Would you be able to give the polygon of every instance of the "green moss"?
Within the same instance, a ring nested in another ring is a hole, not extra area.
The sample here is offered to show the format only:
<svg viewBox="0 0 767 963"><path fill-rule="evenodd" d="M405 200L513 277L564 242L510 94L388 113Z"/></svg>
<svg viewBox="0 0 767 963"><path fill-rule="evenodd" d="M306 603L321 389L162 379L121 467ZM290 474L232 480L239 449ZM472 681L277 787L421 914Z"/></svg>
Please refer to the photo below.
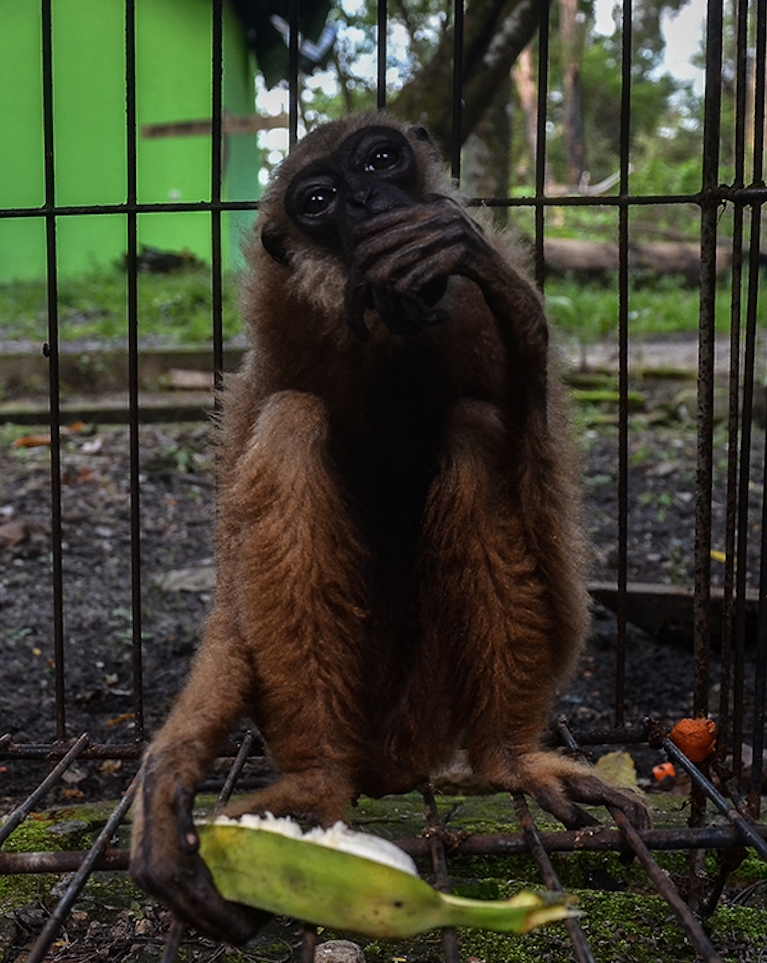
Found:
<svg viewBox="0 0 767 963"><path fill-rule="evenodd" d="M31 902L38 902L44 899L58 880L57 876L49 874L15 874L13 875L0 875L0 917L13 910L24 906Z"/></svg>
<svg viewBox="0 0 767 963"><path fill-rule="evenodd" d="M720 905L706 925L713 940L730 940L763 947L767 945L767 911L745 907Z"/></svg>

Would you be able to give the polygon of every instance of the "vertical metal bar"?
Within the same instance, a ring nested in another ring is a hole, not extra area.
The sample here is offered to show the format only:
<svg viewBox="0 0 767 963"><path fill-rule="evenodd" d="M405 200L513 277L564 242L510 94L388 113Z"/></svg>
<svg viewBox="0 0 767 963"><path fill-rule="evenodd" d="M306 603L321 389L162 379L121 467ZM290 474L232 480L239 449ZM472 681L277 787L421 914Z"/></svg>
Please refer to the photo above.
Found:
<svg viewBox="0 0 767 963"><path fill-rule="evenodd" d="M61 475L61 418L59 388L59 337L55 192L53 76L53 48L51 0L41 0L42 28L43 111L45 166L46 281L47 287L48 339L44 351L49 361L49 405L51 448L51 518L52 586L56 717L57 740L63 741L67 738L65 703L65 663L64 640Z"/></svg>
<svg viewBox="0 0 767 963"><path fill-rule="evenodd" d="M131 566L132 658L134 714L134 737L138 742L144 739L141 566L141 542L139 434L138 316L137 213L137 127L136 104L136 31L135 0L125 0L125 59L127 210L127 283L129 443Z"/></svg>
<svg viewBox="0 0 767 963"><path fill-rule="evenodd" d="M756 676L755 680L753 730L753 758L748 803L752 815L757 818L760 811L764 745L765 741L765 689L767 685L767 531L767 499L763 493L762 514L762 539ZM755 76L755 106L753 178L754 184L763 184L764 171L765 101L767 88L767 0L761 0L757 5ZM752 210L749 271L748 314L756 317L759 279L758 259L760 248L760 227L762 204L755 203ZM767 484L767 459L765 459L763 482Z"/></svg>
<svg viewBox="0 0 767 963"><path fill-rule="evenodd" d="M537 118L535 172L535 277L538 287L543 290L545 278L544 244L545 240L545 207L544 203L546 187L547 153L547 132L546 128L548 93L548 77L550 18L550 3L541 3L538 40L538 75Z"/></svg>
<svg viewBox="0 0 767 963"><path fill-rule="evenodd" d="M718 205L714 192L718 182L721 94L722 35L723 23L722 0L708 0L707 10L706 57L706 78L701 201L701 274L698 375L697 438L695 559L694 621L694 654L695 658L693 704L694 712L705 714L708 710L710 643L711 553L713 456L713 409L716 275L716 248Z"/></svg>
<svg viewBox="0 0 767 963"><path fill-rule="evenodd" d="M388 29L387 6L386 0L378 0L377 9L377 110L384 110L386 106L386 82Z"/></svg>
<svg viewBox="0 0 767 963"><path fill-rule="evenodd" d="M450 892L450 887L449 877L443 842L439 835L440 821L432 787L423 787L422 792L426 806L428 840L435 878L435 888L443 892ZM442 929L442 939L445 963L460 963L456 932L452 927Z"/></svg>
<svg viewBox="0 0 767 963"><path fill-rule="evenodd" d="M740 447L739 456L738 505L736 547L735 609L736 607L733 670L733 703L734 707L732 740L733 750L733 772L737 782L740 778L742 767L742 748L744 727L743 708L745 701L744 683L745 661L745 601L748 570L749 516L749 499L756 334L756 300L751 298L751 284L756 281L750 276L746 315ZM748 0L742 0L738 28L739 55L744 62L737 78L742 91L744 119L746 115L747 64L748 60L747 44ZM754 239L753 232L759 218L752 217L752 252ZM755 263L752 259L751 272L756 271ZM735 283L735 275L733 271L733 292Z"/></svg>
<svg viewBox="0 0 767 963"><path fill-rule="evenodd" d="M524 797L521 793L514 793L513 800L522 830L532 855L540 870L546 887L555 892L562 892L563 888L555 871L551 860L542 843L541 838ZM594 959L583 932L576 919L569 918L564 921L577 959L581 963L594 963Z"/></svg>
<svg viewBox="0 0 767 963"><path fill-rule="evenodd" d="M464 18L464 5L463 0L454 0L453 9L453 64L452 97L451 152L451 175L456 183L460 182L462 134L463 82Z"/></svg>
<svg viewBox="0 0 767 963"><path fill-rule="evenodd" d="M289 50L289 103L288 107L289 121L289 151L293 148L297 140L298 112L298 65L299 43L299 0L289 0L288 6L289 34L288 46Z"/></svg>
<svg viewBox="0 0 767 963"><path fill-rule="evenodd" d="M721 659L717 746L717 758L723 761L728 751L731 719L730 704L733 646L743 646L745 606L740 607L735 596L736 537L738 514L738 480L739 444L740 366L741 362L742 276L743 206L735 204L734 208L731 275L730 350L728 407L728 445L724 580L723 593ZM747 0L738 0L736 15L736 74L734 152L734 187L744 187L746 100L747 52ZM740 702L733 703L733 715L740 718L740 729L742 735L742 674ZM753 389L753 355L751 361L751 393ZM740 508L747 514L748 504Z"/></svg>
<svg viewBox="0 0 767 963"><path fill-rule="evenodd" d="M618 468L618 562L616 607L617 631L614 714L616 727L625 724L625 689L627 620L626 611L628 540L628 344L629 296L628 281L629 208L627 199L629 191L629 160L631 136L631 77L633 32L632 27L632 0L624 0L622 18L621 117L620 124L620 193L622 202L619 209L619 411Z"/></svg>
<svg viewBox="0 0 767 963"><path fill-rule="evenodd" d="M301 951L301 963L313 963L317 944L318 931L316 926L311 924L305 924L303 932Z"/></svg>
<svg viewBox="0 0 767 963"><path fill-rule="evenodd" d="M221 206L223 169L222 160L223 139L222 134L223 74L223 0L214 0L212 10L212 127L211 150L211 223L212 318L214 385L219 390L223 379L223 326L222 257L222 217Z"/></svg>

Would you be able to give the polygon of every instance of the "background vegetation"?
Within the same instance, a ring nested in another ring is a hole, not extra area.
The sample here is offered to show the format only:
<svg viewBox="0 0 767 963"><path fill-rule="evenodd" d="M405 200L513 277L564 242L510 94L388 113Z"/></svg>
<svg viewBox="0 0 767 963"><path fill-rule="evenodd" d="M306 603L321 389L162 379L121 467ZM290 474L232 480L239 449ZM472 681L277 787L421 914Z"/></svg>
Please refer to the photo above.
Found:
<svg viewBox="0 0 767 963"><path fill-rule="evenodd" d="M537 0L466 0L466 91L462 136L462 185L468 196L525 198L534 196L539 45ZM595 30L595 0L558 0L552 3L546 104L546 191L549 196L585 194L608 198L619 191L622 45L619 3L614 10L615 30L608 36ZM701 188L702 98L691 85L663 72L662 17L679 11L691 0L635 0L630 93L630 194L692 196ZM426 122L449 156L450 136L452 32L449 0L391 0L389 7L387 106L395 113ZM375 107L376 13L373 0L338 0L331 13L339 32L327 69L303 78L299 112L305 129L347 111ZM198 343L210 339L211 282L206 268L192 267L171 275L140 275L140 336L177 343ZM60 283L61 339L124 339L126 284L122 267ZM545 286L551 313L560 326L585 340L609 336L618 328L615 286L608 277L602 284L550 279ZM631 293L630 318L634 335L697 329L698 293L669 279L645 279ZM43 284L15 283L0 287L0 340L47 338L46 298ZM697 240L701 217L694 203L634 207L631 217L631 242ZM562 206L545 209L546 236L616 241L618 220L615 206ZM726 22L721 183L732 178L734 78L732 26ZM497 214L525 238L534 234L533 207L521 206ZM228 339L239 333L234 277L225 278L224 333ZM263 131L264 178L283 155L284 131ZM274 112L283 108L287 92L280 87L267 92L262 78L257 85L260 110ZM726 330L729 290L722 290L718 326ZM723 211L719 235L725 243L731 230L731 211Z"/></svg>

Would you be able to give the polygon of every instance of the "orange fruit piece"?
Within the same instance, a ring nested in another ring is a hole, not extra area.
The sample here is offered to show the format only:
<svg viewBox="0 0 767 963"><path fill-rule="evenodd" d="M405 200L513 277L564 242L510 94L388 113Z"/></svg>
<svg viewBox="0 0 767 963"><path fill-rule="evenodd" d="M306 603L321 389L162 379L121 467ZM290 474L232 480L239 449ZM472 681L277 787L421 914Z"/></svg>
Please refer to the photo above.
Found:
<svg viewBox="0 0 767 963"><path fill-rule="evenodd" d="M692 762L697 763L706 760L714 750L716 743L717 728L714 720L703 718L686 718L679 721L670 732L670 739Z"/></svg>
<svg viewBox="0 0 767 963"><path fill-rule="evenodd" d="M675 777L676 775L676 771L673 763L667 761L652 768L652 772L654 779L659 782L668 776Z"/></svg>

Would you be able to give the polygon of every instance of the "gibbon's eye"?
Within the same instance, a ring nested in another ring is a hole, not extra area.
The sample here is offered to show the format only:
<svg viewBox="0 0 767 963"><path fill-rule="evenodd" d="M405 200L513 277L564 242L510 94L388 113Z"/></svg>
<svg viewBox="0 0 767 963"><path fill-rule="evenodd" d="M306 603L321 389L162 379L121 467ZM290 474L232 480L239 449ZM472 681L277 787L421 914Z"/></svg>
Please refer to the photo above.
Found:
<svg viewBox="0 0 767 963"><path fill-rule="evenodd" d="M336 187L326 186L317 186L307 191L302 200L302 211L305 215L312 216L318 216L325 212L333 203L338 193Z"/></svg>
<svg viewBox="0 0 767 963"><path fill-rule="evenodd" d="M397 166L401 158L401 153L399 149L392 144L376 147L369 155L364 167L367 172L376 172L389 170Z"/></svg>

